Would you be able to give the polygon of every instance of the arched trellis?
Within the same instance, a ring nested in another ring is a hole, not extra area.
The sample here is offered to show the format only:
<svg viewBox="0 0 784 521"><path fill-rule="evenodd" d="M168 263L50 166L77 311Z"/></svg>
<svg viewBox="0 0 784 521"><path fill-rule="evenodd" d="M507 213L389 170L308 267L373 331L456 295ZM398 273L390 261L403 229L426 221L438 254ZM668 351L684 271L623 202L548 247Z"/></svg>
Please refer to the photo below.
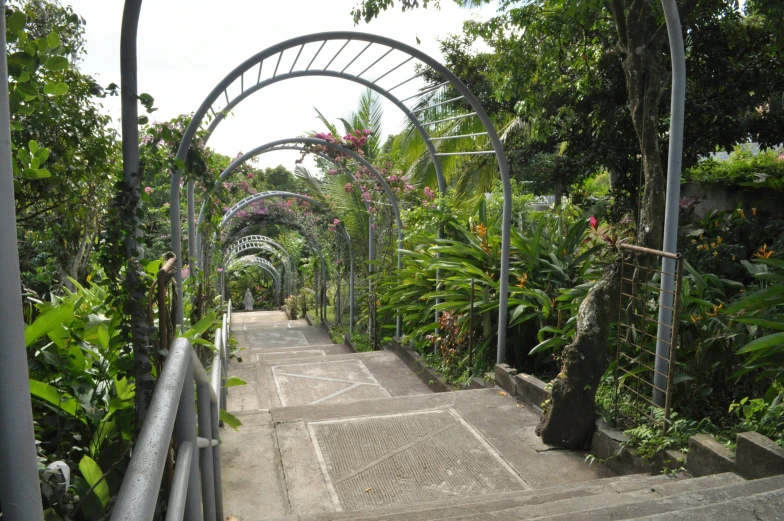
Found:
<svg viewBox="0 0 784 521"><path fill-rule="evenodd" d="M292 293L292 284L293 280L294 266L290 256L286 250L279 244L270 238L262 235L250 235L239 238L226 249L224 255L225 262L230 262L231 259L246 251L253 250L262 250L271 253L281 261L285 267L284 278L286 285L286 290L289 295Z"/></svg>
<svg viewBox="0 0 784 521"><path fill-rule="evenodd" d="M376 91L401 109L424 139L434 165L440 191L444 193L446 189L439 157L446 155L492 154L496 156L503 187L503 208L500 275L497 360L502 363L505 359L512 194L508 168L502 144L491 120L479 101L462 81L439 62L416 48L378 35L350 32L329 32L303 36L285 41L256 54L231 71L211 92L196 112L185 132L177 154L179 160L184 161L197 131L209 111L215 116L208 128L205 143L226 115L244 99L265 87L284 80L300 77L332 77L351 81ZM179 205L181 172L176 168L172 174L170 207L172 232L172 248L178 259L177 278L181 272L181 228ZM427 127L470 117L478 118L486 132L462 136L430 137ZM446 153L439 153L435 143L446 138L486 136L493 149ZM427 67L445 81L402 99L392 92L422 76ZM448 86L460 93L456 98L411 110L404 102ZM436 114L444 107L461 100L471 106L473 112L422 123L416 115L425 112ZM411 61L423 67L415 76L386 87L382 85L394 78L394 72ZM189 244L196 244L196 227L194 221L193 195L194 185L191 180L188 184L188 206ZM332 41L342 45L323 68L312 68L325 46ZM381 55L365 68L357 60L373 46ZM290 67L286 64L278 75L283 56L287 53L296 55ZM271 76L262 80L265 62L275 69ZM361 48L356 53L353 49L343 52L353 42L358 42ZM241 93L230 98L229 87L236 87ZM362 76L371 71L376 78L372 81ZM216 104L225 97L226 105L215 108ZM390 69L386 69L389 59L397 60ZM360 72L348 71L353 65L357 68L363 67ZM383 64L386 72L378 74ZM405 59L401 62L397 57L402 54ZM312 49L316 53L308 60ZM351 59L341 69L345 59ZM182 301L181 289L178 298Z"/></svg>
<svg viewBox="0 0 784 521"><path fill-rule="evenodd" d="M339 144L322 139L306 137L299 137L274 141L255 148L236 159L220 174L218 184L230 175L240 166L253 158L266 153L283 150L296 150L307 151L307 146L323 146L350 157L370 172L383 189L390 203L396 220L398 245L397 262L398 269L402 269L403 229L400 212L396 197L385 179L372 164L356 152ZM372 214L368 212L369 217L368 230L369 244L368 259L370 263L369 270L372 274L372 263L375 259L373 232ZM402 333L402 317L398 314L396 320L396 334L399 338ZM204 204L200 211L198 225L202 224L205 217L206 206ZM253 195L238 202L233 206L250 204L245 201L253 197ZM346 173L354 183L359 182L348 170ZM324 158L337 164L336 160L326 155L319 154ZM365 202L366 208L369 208L369 203ZM198 237L195 242L198 246ZM197 258L201 256L197 254Z"/></svg>
<svg viewBox="0 0 784 521"><path fill-rule="evenodd" d="M246 205L269 198L293 198L305 201L321 209L326 209L325 205L313 198L302 194L282 191L268 191L249 196L234 204L224 216L219 225L221 228L232 219L234 215ZM349 326L350 333L353 333L353 328L355 313L354 290L355 260L351 244L351 239L341 223L338 227L346 243L350 259L349 292L350 311ZM322 291L326 292L326 280L327 274L323 254L318 243L306 234L312 247L316 250L321 259L322 269ZM327 316L325 312L323 316Z"/></svg>
<svg viewBox="0 0 784 521"><path fill-rule="evenodd" d="M246 243L241 247L227 254L224 258L224 265L231 263L235 259L244 253L255 251L259 253L265 253L270 255L277 260L281 260L279 252L266 244L262 243ZM288 263L284 259L281 261L283 289L288 292L290 279L290 272Z"/></svg>
<svg viewBox="0 0 784 521"><path fill-rule="evenodd" d="M240 265L255 265L265 270L273 279L275 287L276 303L279 303L281 294L281 279L280 274L274 266L269 260L253 255L249 255L234 259L225 263L224 268L226 270L230 270L233 266ZM225 285L222 289L222 291L225 297Z"/></svg>
<svg viewBox="0 0 784 521"><path fill-rule="evenodd" d="M326 292L326 276L327 272L326 267L326 262L319 244L318 243L313 235L305 228L296 224L291 223L303 236L309 245L316 253L319 257L323 282L321 286L324 292ZM321 313L322 311L326 314L326 302L324 305L324 309L322 310L319 304L319 296L320 294L318 280L318 271L315 274L315 297L316 309ZM242 240L244 236L234 240L237 241ZM350 330L353 330L353 326L350 326ZM294 271L293 264L291 269ZM264 237L262 236L253 236L256 237ZM217 233L214 237L217 238Z"/></svg>

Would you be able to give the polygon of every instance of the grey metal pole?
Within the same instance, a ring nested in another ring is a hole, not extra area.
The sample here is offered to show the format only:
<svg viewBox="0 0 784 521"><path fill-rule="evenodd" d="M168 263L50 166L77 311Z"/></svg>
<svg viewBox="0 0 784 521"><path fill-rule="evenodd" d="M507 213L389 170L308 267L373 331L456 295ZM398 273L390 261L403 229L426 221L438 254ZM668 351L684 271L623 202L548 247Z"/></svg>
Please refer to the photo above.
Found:
<svg viewBox="0 0 784 521"><path fill-rule="evenodd" d="M43 521L43 514L38 473L24 334L24 325L16 225L11 146L9 101L6 44L3 37L0 67L3 79L0 83L0 267L0 327L0 395L0 482L0 500L4 521ZM5 15L0 21L0 34L5 34ZM5 6L5 0L0 5Z"/></svg>
<svg viewBox="0 0 784 521"><path fill-rule="evenodd" d="M223 513L222 481L221 466L220 443L218 443L211 448L213 461L214 477L214 491L216 515L216 521L222 521L226 519ZM212 439L220 442L219 430L219 408L217 404L211 404L212 435Z"/></svg>
<svg viewBox="0 0 784 521"><path fill-rule="evenodd" d="M196 260L198 257L197 253L198 246L196 243L196 230L194 214L195 203L194 202L194 187L195 183L193 180L189 180L187 186L186 199L187 197L188 221L188 264L193 275L197 270L197 264Z"/></svg>
<svg viewBox="0 0 784 521"><path fill-rule="evenodd" d="M178 446L188 442L192 447L185 511L185 521L200 521L202 514L200 490L199 459L199 451L197 447L197 437L196 418L194 402L194 380L193 357L191 357L188 364L179 401L175 422L175 436Z"/></svg>
<svg viewBox="0 0 784 521"><path fill-rule="evenodd" d="M350 267L349 290L349 336L353 335L353 330L355 319L355 295L354 291L355 279L355 262L353 253L350 258Z"/></svg>
<svg viewBox="0 0 784 521"><path fill-rule="evenodd" d="M675 0L661 0L666 22L671 52L672 80L671 112L670 125L663 250L673 254L677 252L678 226L685 104L686 74L685 55L682 31L678 9ZM672 338L673 321L679 318L672 315L676 260L666 258L662 259L662 270L659 313L658 320L653 398L654 403L664 407L665 397L657 388L666 390L670 344L662 340Z"/></svg>
<svg viewBox="0 0 784 521"><path fill-rule="evenodd" d="M372 329L373 315L371 311L371 305L374 306L373 297L373 285L372 276L374 272L374 266L373 264L375 251L374 244L375 240L374 235L374 222L373 215L369 213L368 240L368 320L368 335L372 335ZM372 338L371 340L371 346L374 345Z"/></svg>
<svg viewBox="0 0 784 521"><path fill-rule="evenodd" d="M200 472L204 521L216 521L214 470L213 466L212 447L208 447L199 449L200 454L199 465ZM197 382L198 426L200 437L212 440L212 418L210 394L210 384L205 378L204 382ZM194 354L194 364L199 363Z"/></svg>
<svg viewBox="0 0 784 521"><path fill-rule="evenodd" d="M400 229L398 229L398 249L397 262L398 276L402 269L402 259L403 237L403 231ZM396 323L396 337L399 338L402 336L402 316L398 308L397 312Z"/></svg>
<svg viewBox="0 0 784 521"><path fill-rule="evenodd" d="M139 165L139 143L137 65L137 32L142 0L126 0L124 6L121 33L120 59L121 63L121 117L123 172L123 183L139 204L140 200L141 176ZM130 324L131 328L134 360L134 375L136 382L136 409L137 425L141 425L146 415L147 405L146 401L152 392L151 362L149 357L150 345L147 329L147 314L142 302L130 299ZM129 261L126 284L132 287L142 284L134 267L135 260L143 256L138 241L142 238L141 218L134 213L134 233L125 239L126 257Z"/></svg>

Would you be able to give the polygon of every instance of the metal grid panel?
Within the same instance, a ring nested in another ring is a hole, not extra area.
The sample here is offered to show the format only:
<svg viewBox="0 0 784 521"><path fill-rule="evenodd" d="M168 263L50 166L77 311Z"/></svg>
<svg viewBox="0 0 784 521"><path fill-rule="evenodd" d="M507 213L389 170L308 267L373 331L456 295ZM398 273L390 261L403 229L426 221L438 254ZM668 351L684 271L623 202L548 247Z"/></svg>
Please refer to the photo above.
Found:
<svg viewBox="0 0 784 521"><path fill-rule="evenodd" d="M618 332L615 362L615 382L616 386L614 412L616 423L624 427L635 427L644 422L649 422L662 428L664 432L668 430L672 390L672 376L677 344L677 331L683 264L680 254L674 255L661 251L624 244L622 248L621 278L617 328ZM664 273L660 267L664 257L675 259L675 273L666 273L675 277L675 292L669 292L675 296L673 307L666 307L672 314L672 324L663 324L658 319L659 308L664 307L659 301L661 291L660 280ZM656 351L657 340L668 346L668 356L664 357ZM658 338L657 330L661 324L669 334L664 338ZM661 371L662 366L666 372Z"/></svg>

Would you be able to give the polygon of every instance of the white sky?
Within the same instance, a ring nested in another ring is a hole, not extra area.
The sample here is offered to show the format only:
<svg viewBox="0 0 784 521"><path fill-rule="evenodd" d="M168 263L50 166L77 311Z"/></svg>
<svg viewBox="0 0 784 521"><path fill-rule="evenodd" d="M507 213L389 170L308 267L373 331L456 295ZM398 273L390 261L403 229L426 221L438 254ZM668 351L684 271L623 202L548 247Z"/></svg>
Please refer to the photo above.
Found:
<svg viewBox="0 0 784 521"><path fill-rule="evenodd" d="M494 9L468 10L459 8L450 0L442 0L441 10L429 9L402 13L398 4L369 24L354 25L349 11L359 0L296 0L275 2L268 0L144 0L139 28L138 67L139 92L151 93L159 110L152 115L156 120L167 120L180 114L194 112L214 86L229 72L248 57L274 44L297 36L326 31L349 30L380 34L419 48L431 56L440 58L437 39L460 33L463 21L469 18L487 18ZM269 86L243 102L218 128L208 144L217 151L230 156L270 141L298 136L309 130L323 130L316 118L314 106L337 124L337 117L346 117L356 106L362 87L347 81L328 78L305 78L285 81ZM87 55L80 67L83 72L95 76L102 85L120 84L119 59L120 33L123 2L119 0L61 0L86 19ZM282 164L293 170L297 152L278 152L261 156L259 164L263 167ZM384 135L399 132L404 116L386 101ZM120 113L119 96L103 101L107 111L118 121ZM413 76L412 62L398 71L403 79Z"/></svg>

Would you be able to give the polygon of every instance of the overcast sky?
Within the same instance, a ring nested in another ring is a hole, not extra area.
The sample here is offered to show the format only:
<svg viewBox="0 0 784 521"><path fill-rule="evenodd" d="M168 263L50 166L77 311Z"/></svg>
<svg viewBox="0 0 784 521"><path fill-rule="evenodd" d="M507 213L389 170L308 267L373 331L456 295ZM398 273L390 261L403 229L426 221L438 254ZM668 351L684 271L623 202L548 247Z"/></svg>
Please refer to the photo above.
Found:
<svg viewBox="0 0 784 521"><path fill-rule="evenodd" d="M139 91L151 94L159 111L154 114L155 119L163 121L178 115L195 111L214 86L237 65L252 55L274 44L297 36L326 31L354 30L387 36L417 47L433 57L440 58L438 39L461 32L462 22L470 18L485 18L493 13L491 9L475 10L461 9L449 0L442 0L441 10L431 9L402 13L398 5L369 24L354 25L349 12L358 0L295 0L274 2L267 0L162 0L144 0L139 29ZM261 144L278 139L298 136L308 130L323 130L315 118L315 105L331 120L347 116L356 106L362 87L343 80L324 78L304 78L284 81L265 88L246 100L217 130L208 144L219 152L231 156ZM95 76L101 84L120 83L119 60L120 32L123 2L119 0L61 0L86 19L87 55L80 67L83 72ZM402 114L392 105L385 103L385 134L399 132L403 122ZM292 170L297 153L277 152L260 157L260 166L283 164ZM120 115L119 98L109 98L103 103L116 121ZM402 68L400 74L411 77L412 71Z"/></svg>

